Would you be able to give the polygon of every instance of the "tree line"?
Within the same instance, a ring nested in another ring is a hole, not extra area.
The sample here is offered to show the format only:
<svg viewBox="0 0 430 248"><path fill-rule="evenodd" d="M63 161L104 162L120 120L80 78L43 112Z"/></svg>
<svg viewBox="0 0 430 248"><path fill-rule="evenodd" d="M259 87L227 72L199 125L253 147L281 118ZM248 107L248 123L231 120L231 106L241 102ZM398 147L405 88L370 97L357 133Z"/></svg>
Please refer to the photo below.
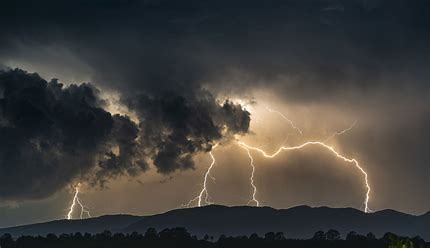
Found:
<svg viewBox="0 0 430 248"><path fill-rule="evenodd" d="M143 234L135 232L128 234L106 231L96 234L83 233L63 234L59 235L51 234L44 236L22 236L15 239L9 234L5 234L0 237L0 248L77 248L138 248L146 247L150 248L157 247L162 248L166 247L207 248L230 248L244 247L248 248L259 247L269 247L319 248L362 248L366 247L371 248L430 248L430 242L426 243L423 239L418 236L414 237L402 237L392 233L387 233L380 238L376 238L374 234L370 233L366 235L362 235L355 232L350 232L343 238L339 232L335 230L321 231L316 232L312 238L306 239L294 239L288 238L281 232L269 232L262 236L257 235L229 237L222 235L216 239L212 236L206 235L200 238L191 234L184 228L175 228L165 229L159 232L155 228L150 228Z"/></svg>

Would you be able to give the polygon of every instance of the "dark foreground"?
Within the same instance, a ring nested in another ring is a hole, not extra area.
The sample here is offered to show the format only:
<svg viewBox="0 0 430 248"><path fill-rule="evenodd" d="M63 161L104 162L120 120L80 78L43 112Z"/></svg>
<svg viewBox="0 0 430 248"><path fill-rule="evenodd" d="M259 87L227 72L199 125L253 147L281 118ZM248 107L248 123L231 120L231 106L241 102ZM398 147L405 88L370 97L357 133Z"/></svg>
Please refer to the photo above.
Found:
<svg viewBox="0 0 430 248"><path fill-rule="evenodd" d="M88 233L84 234L79 233L58 235L52 234L45 236L24 236L14 239L11 235L5 234L0 237L0 244L1 248L41 248L60 247L65 248L69 247L90 248L122 248L145 247L185 247L189 248L196 247L202 248L223 247L244 247L248 248L255 247L313 247L335 247L356 248L370 247L374 248L383 247L395 248L430 247L430 242L427 243L419 237L401 237L391 233L386 233L382 238L377 238L371 233L364 236L351 231L344 239L343 239L338 231L332 230L325 232L320 231L315 233L313 237L309 239L290 239L280 232L276 233L272 232L266 233L263 238L255 234L249 236L227 237L223 235L216 239L207 235L201 238L192 235L183 228L178 228L166 229L158 233L155 229L149 228L143 235L136 232L129 234L117 233L113 234L108 231L98 234L92 235Z"/></svg>

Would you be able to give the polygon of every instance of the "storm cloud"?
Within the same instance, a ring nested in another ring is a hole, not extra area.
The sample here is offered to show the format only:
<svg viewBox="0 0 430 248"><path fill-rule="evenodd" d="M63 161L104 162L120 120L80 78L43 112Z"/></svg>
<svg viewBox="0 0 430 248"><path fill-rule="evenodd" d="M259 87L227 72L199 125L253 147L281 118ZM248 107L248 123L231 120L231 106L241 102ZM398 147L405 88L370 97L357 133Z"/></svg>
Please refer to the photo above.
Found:
<svg viewBox="0 0 430 248"><path fill-rule="evenodd" d="M429 35L427 31L430 21L426 11L429 7L427 2L419 0L409 1L319 0L313 1L281 0L261 1L222 1L211 2L191 1L179 2L167 0L155 1L119 1L115 0L85 1L45 1L42 3L22 0L8 3L1 10L3 32L1 57L6 61L38 61L42 59L47 64L62 71L74 61L72 66L78 70L88 65L93 81L123 92L132 92L137 89L158 93L163 90L187 92L200 89L201 84L209 84L215 93L240 92L257 87L270 87L289 96L290 101L324 101L326 94L335 96L345 89L366 92L378 87L403 87L408 80L425 87L426 70L422 66L427 60ZM63 60L59 54L64 54Z"/></svg>
<svg viewBox="0 0 430 248"><path fill-rule="evenodd" d="M202 91L193 98L187 98L170 92L154 97L149 97L145 95L140 95L130 99L126 103L129 108L135 110L141 119L140 123L140 128L142 129L141 142L146 147L150 149L149 153L154 154L153 159L158 171L162 173L168 173L173 171L178 168L183 169L193 168L192 154L201 151L209 152L216 142L226 137L231 137L236 134L245 134L248 132L250 120L250 113L243 110L241 106L228 101L221 104L208 92ZM158 152L151 151L156 149Z"/></svg>
<svg viewBox="0 0 430 248"><path fill-rule="evenodd" d="M69 86L60 86L59 81L46 82L39 77L19 71L1 73L3 80L16 81L12 89L0 88L1 110L0 116L2 157L0 196L8 198L36 198L45 196L79 178L102 184L110 178L124 174L136 175L153 164L160 173L167 174L179 170L195 168L192 157L201 152L208 152L216 144L239 134L249 133L250 114L235 102L218 100L233 96L245 98L266 90L274 96L266 101L276 101L298 110L291 115L309 133L322 130L308 123L324 124L330 116L333 120L328 131L342 129L344 119L358 120L358 124L349 138L338 142L347 153L359 157L368 171L378 198L372 199L377 209L390 207L413 212L418 212L430 207L426 177L429 173L428 162L430 110L429 85L430 3L424 0L305 0L231 1L115 0L77 1L57 0L37 1L17 0L5 2L0 10L0 65L23 68L49 78L56 77ZM119 103L136 116L115 115L108 112L102 94L112 90L119 94ZM76 78L83 78L93 84L74 85ZM4 175L5 171L12 171L17 179ZM52 187L41 187L42 182L49 182Z"/></svg>
<svg viewBox="0 0 430 248"><path fill-rule="evenodd" d="M103 184L108 179L123 174L136 175L148 168L148 162L153 160L160 173L169 173L179 169L188 169L193 168L192 156L198 152L208 152L215 142L234 134L245 134L249 129L250 115L239 106L227 101L222 106L208 93L204 98L191 101L179 96L167 96L162 99L151 99L138 95L130 104L130 109L136 109L141 119L140 124L131 121L129 117L110 113L103 109L104 100L99 97L99 90L90 84L70 85L64 86L55 79L47 82L38 75L15 69L0 72L0 87L1 91L0 104L0 178L3 186L0 191L0 197L7 199L20 199L45 197L66 186L77 181L88 181L94 184Z"/></svg>
<svg viewBox="0 0 430 248"><path fill-rule="evenodd" d="M118 115L113 116L100 107L100 100L97 95L97 90L89 84L71 85L66 87L54 80L47 82L36 74L29 74L24 71L17 69L0 73L0 86L2 93L0 100L0 117L1 121L0 130L1 141L0 164L2 186L0 197L5 198L35 198L44 197L72 182L73 179L86 177L103 154L108 150L110 145L117 145L121 148L128 146L128 141L121 140L122 136L117 123L125 122L129 125L134 125L130 120ZM121 166L120 171L126 169Z"/></svg>

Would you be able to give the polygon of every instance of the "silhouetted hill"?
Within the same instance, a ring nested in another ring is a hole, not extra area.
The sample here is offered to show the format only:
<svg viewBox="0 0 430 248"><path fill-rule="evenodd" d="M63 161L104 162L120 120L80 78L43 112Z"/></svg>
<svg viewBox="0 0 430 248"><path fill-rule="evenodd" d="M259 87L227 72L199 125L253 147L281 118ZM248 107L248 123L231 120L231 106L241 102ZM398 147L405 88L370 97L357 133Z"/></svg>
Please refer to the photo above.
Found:
<svg viewBox="0 0 430 248"><path fill-rule="evenodd" d="M279 210L267 207L250 207L246 206L232 207L213 205L205 207L173 210L165 213L151 216L142 217L122 215L110 216L105 216L89 219L68 221L64 220L10 228L0 229L0 233L10 233L14 235L27 234L45 234L50 232L55 233L87 232L91 233L100 232L104 230L128 232L138 231L143 233L148 227L153 227L159 230L175 227L184 227L193 234L200 235L208 234L216 237L222 234L235 236L240 235L249 235L253 233L264 234L270 231L284 232L287 237L300 238L309 238L317 231L322 230L335 229L345 236L347 232L352 231L364 234L371 232L380 237L387 232L392 232L400 235L413 236L418 235L430 241L430 212L420 216L406 214L392 210L385 210L368 214L352 208L335 208L321 207L313 208L306 206L301 206Z"/></svg>
<svg viewBox="0 0 430 248"><path fill-rule="evenodd" d="M230 235L248 235L252 233L263 234L270 231L283 231L288 237L303 238L311 237L318 230L336 229L345 235L348 231L354 231L365 234L371 232L380 236L387 232L411 236L419 235L430 240L430 215L415 216L402 213L392 210L385 210L374 213L368 214L352 208L333 208L323 207L313 208L306 206L300 206L288 209L277 210L272 208L264 207L259 208L253 207L228 207L212 205L207 207L191 209L180 209L157 215L147 217L129 226L125 231L143 231L150 226L159 229L176 226L184 227L192 233L199 235L207 234L217 236L221 234Z"/></svg>
<svg viewBox="0 0 430 248"><path fill-rule="evenodd" d="M14 227L0 229L0 235L5 233L9 233L14 236L29 235L40 235L44 236L49 233L53 233L58 234L79 232L84 233L86 232L91 233L99 233L105 230L109 230L115 232L119 232L126 227L131 224L142 219L142 217L129 215L107 215L94 218L78 220L58 220L42 223L33 224Z"/></svg>

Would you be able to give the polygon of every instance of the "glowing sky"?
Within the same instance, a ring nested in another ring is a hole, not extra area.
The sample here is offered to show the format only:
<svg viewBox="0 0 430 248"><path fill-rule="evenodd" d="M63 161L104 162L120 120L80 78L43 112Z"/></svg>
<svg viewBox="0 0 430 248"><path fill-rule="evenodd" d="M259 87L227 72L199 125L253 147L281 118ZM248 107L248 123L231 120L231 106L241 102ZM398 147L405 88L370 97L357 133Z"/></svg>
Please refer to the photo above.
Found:
<svg viewBox="0 0 430 248"><path fill-rule="evenodd" d="M0 39L0 69L17 68L37 73L46 80L57 78L65 87L90 81L96 96L86 107L100 109L100 116L119 114L128 118L113 117L113 131L122 134L115 137L105 136L98 126L83 135L79 121L73 131L82 146L76 148L95 155L81 160L92 164L59 163L75 151L69 148L61 150L61 157L56 152L42 172L31 163L9 164L11 152L0 152L0 227L63 218L68 212L74 193L74 186L81 181L80 198L93 216L115 213L154 214L183 206L201 192L204 173L211 163L208 144L220 143L212 152L216 161L206 184L211 203L228 205L246 205L252 198L250 159L246 151L237 145L237 139L273 154L280 146L296 146L308 141L325 141L346 157L357 159L368 174L372 189L369 206L373 211L389 208L416 214L430 210L430 190L428 186L430 137L429 73L425 65L429 63L428 48L430 18L421 11L427 8L418 1L342 1L318 0L306 5L298 0L258 2L248 1L205 3L195 1L179 4L174 1L131 1L118 7L118 1L51 1L38 5L23 0L6 6L0 12L0 21L5 34ZM273 159L267 159L257 152L251 151L255 166L254 183L258 189L256 196L262 206L286 208L298 205L363 208L363 200L366 190L361 173L326 150L312 146L301 150L284 152ZM10 77L0 76L0 137L7 137L7 130L23 124L21 129L44 134L45 122L28 119L23 122L13 114L27 113L20 108L11 108L8 92ZM100 151L110 150L115 158L120 146L127 151L126 158L110 161L99 174L95 173ZM13 144L30 144L42 149L43 145L29 134L22 143L4 138L0 147L5 150ZM174 125L187 110L175 108L181 103L193 110L194 117ZM45 176L59 179L45 184L53 186L45 191L38 183ZM49 172L50 165L64 167L63 173L39 176ZM56 99L68 109L70 99L61 95ZM63 144L70 144L53 135L45 140ZM192 149L179 141L184 137L193 143ZM352 125L351 129L341 135L331 137L335 133L347 129ZM57 129L63 132L69 131L66 124ZM289 118L295 126L281 117L279 112ZM11 168L21 168L14 174L9 172ZM123 129L117 130L114 123L120 123ZM21 185L14 185L13 175ZM26 85L18 81L12 81L16 85ZM100 117L100 123L110 122ZM136 131L141 139L133 138ZM20 99L29 97L24 92ZM177 97L179 102L169 102Z"/></svg>

